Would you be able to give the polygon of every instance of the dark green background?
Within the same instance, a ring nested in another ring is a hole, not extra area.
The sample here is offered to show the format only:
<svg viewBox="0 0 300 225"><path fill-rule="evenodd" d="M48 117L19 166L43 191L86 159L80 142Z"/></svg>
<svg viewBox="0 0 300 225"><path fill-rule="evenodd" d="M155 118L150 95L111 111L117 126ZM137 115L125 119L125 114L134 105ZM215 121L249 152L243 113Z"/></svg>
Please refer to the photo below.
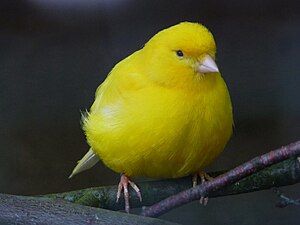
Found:
<svg viewBox="0 0 300 225"><path fill-rule="evenodd" d="M86 187L118 183L119 175L99 164L94 168L69 180L67 178L75 164L88 149L80 124L80 110L88 109L93 101L95 89L104 79L114 64L141 47L153 35L158 31L181 21L197 21L207 26L214 35L218 46L217 63L229 88L233 103L236 129L233 138L221 156L208 170L229 169L257 155L297 140L300 136L300 76L299 72L300 56L300 9L296 1L237 1L227 0L209 1L175 0L171 1L103 0L70 1L66 0L43 0L11 1L7 0L0 3L0 149L0 193L31 195L67 191ZM297 224L299 220L299 208L291 206L284 209L275 208L277 197L270 191L212 199L205 208L196 202L175 210L161 218L187 224ZM299 185L281 189L295 198L300 196Z"/></svg>

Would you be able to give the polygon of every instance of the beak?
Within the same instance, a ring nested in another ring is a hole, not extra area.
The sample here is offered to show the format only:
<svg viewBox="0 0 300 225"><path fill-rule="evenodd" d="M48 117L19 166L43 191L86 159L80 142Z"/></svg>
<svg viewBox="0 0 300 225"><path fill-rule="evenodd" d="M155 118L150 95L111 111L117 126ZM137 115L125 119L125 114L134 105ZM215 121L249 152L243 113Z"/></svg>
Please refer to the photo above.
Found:
<svg viewBox="0 0 300 225"><path fill-rule="evenodd" d="M198 66L198 71L201 73L206 73L219 72L219 70L215 62L210 55L206 55L203 61L201 62L199 68Z"/></svg>

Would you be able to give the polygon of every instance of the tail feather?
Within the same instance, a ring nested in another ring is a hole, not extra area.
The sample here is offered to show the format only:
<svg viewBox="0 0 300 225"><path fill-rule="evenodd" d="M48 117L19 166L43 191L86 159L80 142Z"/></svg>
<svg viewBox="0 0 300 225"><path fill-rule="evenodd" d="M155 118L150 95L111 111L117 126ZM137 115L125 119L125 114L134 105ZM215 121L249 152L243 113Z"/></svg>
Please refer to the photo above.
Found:
<svg viewBox="0 0 300 225"><path fill-rule="evenodd" d="M92 148L89 149L89 150L84 156L81 160L79 160L76 166L73 170L70 176L69 175L69 179L73 177L75 175L85 170L89 169L95 165L99 160L99 158L94 152Z"/></svg>

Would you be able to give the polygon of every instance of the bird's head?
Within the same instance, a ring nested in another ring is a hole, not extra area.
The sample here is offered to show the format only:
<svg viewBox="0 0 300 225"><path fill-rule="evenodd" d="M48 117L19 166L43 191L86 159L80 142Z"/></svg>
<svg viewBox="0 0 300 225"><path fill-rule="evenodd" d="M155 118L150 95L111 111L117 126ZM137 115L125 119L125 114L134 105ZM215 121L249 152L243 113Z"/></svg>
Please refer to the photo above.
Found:
<svg viewBox="0 0 300 225"><path fill-rule="evenodd" d="M146 44L142 51L144 52L147 70L150 78L159 83L166 86L180 86L184 83L195 82L200 82L206 79L209 73L218 73L219 71L214 59L215 59L216 47L213 35L209 32L207 28L200 24L188 22L183 22L181 23L161 31L151 38Z"/></svg>

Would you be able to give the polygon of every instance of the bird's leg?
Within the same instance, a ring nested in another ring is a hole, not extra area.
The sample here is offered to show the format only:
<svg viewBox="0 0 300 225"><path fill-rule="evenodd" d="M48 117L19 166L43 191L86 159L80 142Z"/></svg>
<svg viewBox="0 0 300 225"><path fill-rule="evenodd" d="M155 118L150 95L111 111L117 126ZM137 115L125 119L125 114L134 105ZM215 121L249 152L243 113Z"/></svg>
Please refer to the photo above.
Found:
<svg viewBox="0 0 300 225"><path fill-rule="evenodd" d="M210 181L214 179L213 178L203 171L198 171L200 172L195 173L192 178L193 186L193 188L197 186L197 181L199 176L200 177L201 183L202 184L206 182L206 181ZM200 204L207 205L208 201L208 197L205 197L201 196L200 200Z"/></svg>
<svg viewBox="0 0 300 225"><path fill-rule="evenodd" d="M130 207L129 201L129 197L128 184L134 189L138 196L140 201L142 201L141 193L137 185L129 179L129 177L123 174L122 173L119 184L118 185L117 197L116 202L119 202L119 200L121 196L122 189L124 190L123 193L124 193L125 205L125 210L128 214L129 213Z"/></svg>

